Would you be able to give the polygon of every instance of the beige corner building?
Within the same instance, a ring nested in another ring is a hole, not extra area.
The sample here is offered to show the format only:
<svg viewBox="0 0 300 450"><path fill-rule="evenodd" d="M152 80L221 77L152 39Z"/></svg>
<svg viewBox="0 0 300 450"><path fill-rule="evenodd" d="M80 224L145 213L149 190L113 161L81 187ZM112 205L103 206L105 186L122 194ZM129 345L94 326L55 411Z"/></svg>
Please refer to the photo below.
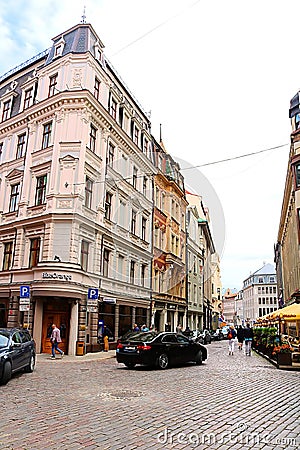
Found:
<svg viewBox="0 0 300 450"><path fill-rule="evenodd" d="M300 302L300 222L300 98L298 92L292 99L290 105L290 115L292 130L290 148L282 206L280 220L277 243L275 247L275 258L278 288L279 305L281 306Z"/></svg>

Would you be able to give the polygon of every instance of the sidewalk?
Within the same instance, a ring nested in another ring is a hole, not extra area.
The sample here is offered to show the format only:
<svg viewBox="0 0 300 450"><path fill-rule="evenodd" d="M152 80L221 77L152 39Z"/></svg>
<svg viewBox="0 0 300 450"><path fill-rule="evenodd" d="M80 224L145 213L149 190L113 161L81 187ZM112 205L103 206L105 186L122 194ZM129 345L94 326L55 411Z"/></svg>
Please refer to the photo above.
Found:
<svg viewBox="0 0 300 450"><path fill-rule="evenodd" d="M110 350L107 352L101 351L103 352L88 353L82 356L64 355L63 358L58 354L56 354L56 360L60 360L63 359L65 363L66 362L80 362L85 361L100 360L107 359L115 357L116 350ZM43 353L41 353L36 355L37 359L38 362L45 361L53 361L51 358L51 354Z"/></svg>

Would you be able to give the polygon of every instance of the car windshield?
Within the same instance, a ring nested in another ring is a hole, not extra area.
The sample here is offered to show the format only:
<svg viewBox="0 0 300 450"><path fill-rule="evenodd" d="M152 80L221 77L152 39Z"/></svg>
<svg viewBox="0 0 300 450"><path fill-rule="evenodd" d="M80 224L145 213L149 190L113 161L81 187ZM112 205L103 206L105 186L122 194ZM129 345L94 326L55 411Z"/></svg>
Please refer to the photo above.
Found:
<svg viewBox="0 0 300 450"><path fill-rule="evenodd" d="M134 342L136 341L141 342L145 342L152 341L155 336L156 338L157 334L156 332L141 332L130 336L128 340L130 340L130 342Z"/></svg>
<svg viewBox="0 0 300 450"><path fill-rule="evenodd" d="M2 347L6 347L8 345L9 339L9 333L2 330L0 332L0 348Z"/></svg>

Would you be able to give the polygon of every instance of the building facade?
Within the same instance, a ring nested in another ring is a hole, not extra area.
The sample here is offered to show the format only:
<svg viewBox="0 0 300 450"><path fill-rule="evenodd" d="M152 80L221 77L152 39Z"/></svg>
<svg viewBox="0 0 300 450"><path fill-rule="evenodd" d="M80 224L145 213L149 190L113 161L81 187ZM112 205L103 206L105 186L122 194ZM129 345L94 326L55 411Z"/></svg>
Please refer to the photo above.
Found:
<svg viewBox="0 0 300 450"><path fill-rule="evenodd" d="M2 265L0 275L1 326L25 325L32 329L38 352L49 352L49 331L51 323L56 323L61 329L63 350L70 354L76 353L76 341L84 342L87 351L97 349L102 322L106 322L115 337L130 329L134 321L145 322L150 316L152 245L152 221L153 201L152 178L156 170L152 160L151 128L148 117L119 78L103 53L103 44L90 24L80 24L53 38L53 47L1 77L0 92L0 211L0 258ZM20 298L20 286L30 287L29 305ZM97 298L87 299L89 289L97 290Z"/></svg>
<svg viewBox="0 0 300 450"><path fill-rule="evenodd" d="M272 264L264 264L264 266L249 276L243 283L243 306L244 320L252 324L255 322L257 318L273 312L278 308L277 284L275 268Z"/></svg>
<svg viewBox="0 0 300 450"><path fill-rule="evenodd" d="M159 330L175 331L177 323L186 324L187 305L186 292L186 219L187 200L185 196L184 181L179 166L166 151L162 142L158 143L153 139L153 157L157 173L154 178L153 248L152 283L153 294L151 306L152 325Z"/></svg>
<svg viewBox="0 0 300 450"><path fill-rule="evenodd" d="M292 127L290 148L282 206L277 241L275 248L275 259L278 287L279 306L300 302L300 254L299 250L300 238L300 98L298 93L291 99L289 115Z"/></svg>

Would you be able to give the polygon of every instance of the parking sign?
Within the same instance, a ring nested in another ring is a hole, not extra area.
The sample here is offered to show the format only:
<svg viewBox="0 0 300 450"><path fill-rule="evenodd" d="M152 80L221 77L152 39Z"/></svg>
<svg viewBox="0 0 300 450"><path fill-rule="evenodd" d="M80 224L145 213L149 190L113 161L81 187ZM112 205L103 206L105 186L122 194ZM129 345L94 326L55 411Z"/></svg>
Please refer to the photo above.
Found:
<svg viewBox="0 0 300 450"><path fill-rule="evenodd" d="M93 300L97 300L98 298L98 289L96 288L89 288L88 291L88 299Z"/></svg>
<svg viewBox="0 0 300 450"><path fill-rule="evenodd" d="M30 296L30 286L28 285L22 285L24 286L20 286L20 297L23 298L29 298Z"/></svg>

